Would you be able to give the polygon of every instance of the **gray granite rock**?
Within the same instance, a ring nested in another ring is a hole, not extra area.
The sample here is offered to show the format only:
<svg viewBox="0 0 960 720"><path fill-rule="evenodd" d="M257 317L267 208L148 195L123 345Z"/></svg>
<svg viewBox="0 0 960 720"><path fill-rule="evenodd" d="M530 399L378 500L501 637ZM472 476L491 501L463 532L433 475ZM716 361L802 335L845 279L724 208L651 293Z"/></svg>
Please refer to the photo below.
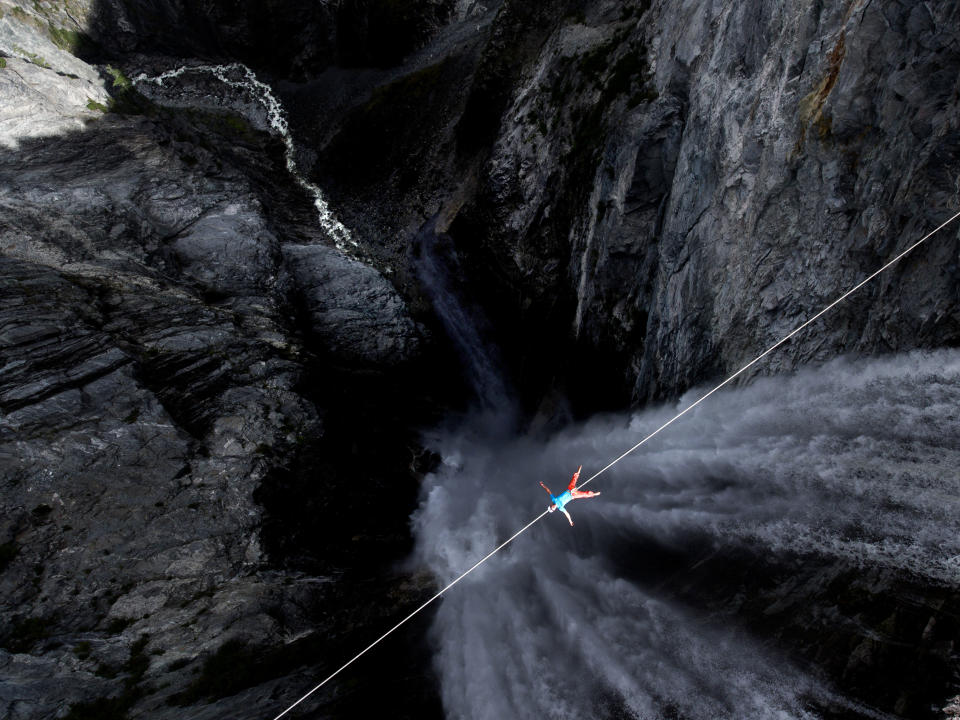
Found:
<svg viewBox="0 0 960 720"><path fill-rule="evenodd" d="M285 245L282 250L286 270L290 275L295 294L308 313L311 331L338 364L357 365L364 367L387 367L408 362L416 355L419 344L418 333L399 294L383 276L369 266L347 257L335 249L320 245Z"/></svg>
<svg viewBox="0 0 960 720"><path fill-rule="evenodd" d="M73 55L72 51L83 38L83 29L65 8L58 8L48 4L18 2L5 5L5 11L0 17L0 82L0 147L16 148L23 139L56 135L69 131L80 130L102 118L110 103L109 95L97 70ZM86 4L81 2L77 9L86 10Z"/></svg>
<svg viewBox="0 0 960 720"><path fill-rule="evenodd" d="M891 1L853 3L827 8L800 0L775 7L765 3L588 3L581 14L566 16L522 66L472 198L453 193L444 206L458 243L478 261L477 269L524 303L499 309L501 322L518 324L517 335L564 348L567 327L581 350L598 352L620 372L620 401L670 395L736 369L956 211L960 140L958 99L957 6L947 1L912 7ZM953 226L769 360L761 372L781 371L843 352L875 352L954 343L960 332L960 314L954 289L958 282L958 228ZM492 37L509 32L509 13L500 13Z"/></svg>

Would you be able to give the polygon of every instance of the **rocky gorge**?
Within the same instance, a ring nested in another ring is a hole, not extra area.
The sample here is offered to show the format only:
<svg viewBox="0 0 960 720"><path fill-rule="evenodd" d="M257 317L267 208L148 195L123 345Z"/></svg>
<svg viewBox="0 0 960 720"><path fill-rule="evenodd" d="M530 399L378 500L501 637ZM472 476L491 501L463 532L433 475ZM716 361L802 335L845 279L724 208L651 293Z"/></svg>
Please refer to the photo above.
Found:
<svg viewBox="0 0 960 720"><path fill-rule="evenodd" d="M0 0L0 488L0 718L270 718L436 590L434 575L410 559L421 482L442 463L420 432L474 406L469 352L454 334L424 269L437 256L495 360L524 432L540 436L601 411L645 407L734 370L958 210L960 195L960 8L952 2L765 2L376 0L233 2ZM810 717L945 717L960 688L960 581L709 547L664 548L648 539L632 540L618 563L666 596L750 628L756 637L829 678L855 705L810 700ZM770 359L758 373L785 373L845 354L864 356L956 347L960 338L960 232L952 226ZM297 711L309 717L456 717L437 689L429 614ZM292 156L258 96L199 69L244 62L281 102L293 141ZM615 702L597 707L597 717L632 717ZM136 80L179 68L188 70L158 85ZM334 219L324 222L311 188L320 192ZM807 609L784 613L784 593ZM687 717L677 707L656 716Z"/></svg>

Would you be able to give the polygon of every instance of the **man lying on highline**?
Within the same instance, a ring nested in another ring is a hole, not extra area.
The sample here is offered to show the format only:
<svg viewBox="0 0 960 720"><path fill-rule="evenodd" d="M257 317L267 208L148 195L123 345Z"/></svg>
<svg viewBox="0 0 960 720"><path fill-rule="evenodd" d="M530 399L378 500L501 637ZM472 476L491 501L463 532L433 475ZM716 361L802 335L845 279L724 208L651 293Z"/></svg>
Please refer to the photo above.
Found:
<svg viewBox="0 0 960 720"><path fill-rule="evenodd" d="M552 512L558 509L565 514L571 526L575 525L569 513L564 506L573 499L594 497L600 495L600 492L584 491L576 489L576 484L582 469L582 464L572 477L567 490L559 496L553 496L550 490L544 483L540 482L541 486L547 491L554 503L548 507L548 511Z"/></svg>

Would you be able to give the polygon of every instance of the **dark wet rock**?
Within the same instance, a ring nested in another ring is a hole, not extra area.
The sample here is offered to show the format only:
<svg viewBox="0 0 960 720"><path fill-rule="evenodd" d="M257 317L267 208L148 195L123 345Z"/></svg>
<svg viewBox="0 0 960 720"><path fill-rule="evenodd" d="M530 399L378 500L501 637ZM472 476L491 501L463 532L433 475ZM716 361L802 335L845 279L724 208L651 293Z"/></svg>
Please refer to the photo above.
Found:
<svg viewBox="0 0 960 720"><path fill-rule="evenodd" d="M428 40L453 11L453 0L411 0L403 3L390 0L343 0L332 2L277 0L257 2L154 0L133 5L117 0L98 0L91 3L86 18L90 34L99 42L99 55L108 57L131 53L216 60L233 59L279 75L300 79L315 74L331 64L354 66L387 66L396 64Z"/></svg>
<svg viewBox="0 0 960 720"><path fill-rule="evenodd" d="M483 298L529 403L535 405L551 387L565 389L584 410L671 395L738 367L949 216L957 201L949 169L958 163L956 6L943 2L907 12L894 2L824 10L810 3L775 11L758 1L727 8L659 3L557 3L543 17L535 8L509 2L457 48L457 63L470 88L445 75L437 54L412 59L406 76L387 78L366 100L358 93L350 123L379 117L378 130L356 134L353 123L321 136L316 173L334 194L339 211L380 247L392 265L403 266L403 247L432 218L449 234L471 269L465 292ZM952 228L773 357L762 372L785 370L844 351L869 353L953 343L957 340L957 232ZM380 132L391 138L380 154L358 167L337 160L366 152ZM378 163L378 157L410 158L445 147L444 161ZM397 176L410 167L420 179L405 189ZM434 140L425 140L408 129L429 123ZM440 34L435 47L454 57Z"/></svg>
<svg viewBox="0 0 960 720"><path fill-rule="evenodd" d="M67 712L181 718L184 706L221 701L198 716L260 717L279 711L272 691L283 697L302 691L305 675L283 680L297 668L321 662L332 649L318 622L326 578L287 569L261 545L260 528L268 519L255 494L324 432L322 394L337 382L329 369L304 392L305 375L321 365L314 352L341 358L340 374L413 359L419 348L418 332L398 295L378 271L325 246L310 198L289 179L280 143L233 116L156 109L143 116L106 115L81 132L43 141L20 138L18 150L0 155L0 574L0 716L53 717ZM215 684L190 690L229 642L259 650L226 693ZM408 578L397 574L382 585L395 599L353 591L330 622L348 623L373 601L387 612L421 590L397 591ZM315 638L291 663L277 661L291 636ZM350 512L333 526L352 535L368 528ZM298 322L309 306L317 314L316 332ZM398 485L397 495L412 503L416 487ZM370 552L394 559L374 538Z"/></svg>
<svg viewBox="0 0 960 720"><path fill-rule="evenodd" d="M303 306L309 319L310 330L335 363L355 367L386 367L407 363L416 355L419 342L417 331L400 296L390 283L374 269L331 248L319 245L285 245L282 252L298 302Z"/></svg>
<svg viewBox="0 0 960 720"><path fill-rule="evenodd" d="M72 703L107 694L103 677L132 677L125 665L131 645L145 634L156 647L181 649L150 666L149 677L180 657L193 658L231 633L264 641L277 637L276 623L266 612L267 585L257 576L264 560L255 532L260 520L252 495L268 468L262 450L292 444L293 427L317 425L317 410L292 390L302 371L277 304L263 283L270 266L221 267L217 277L194 276L181 240L218 243L226 218L236 218L238 235L253 212L231 214L230 197L251 197L234 178L194 175L191 189L175 144L147 120L114 121L109 129L58 141L3 159L3 366L2 409L3 505L1 533L18 551L2 573L5 661L12 679L39 662L48 678L73 692L35 692L25 716L50 715ZM204 297L208 289L230 292L231 307L213 307ZM12 713L19 691L7 686L0 695ZM41 628L21 639L16 628Z"/></svg>
<svg viewBox="0 0 960 720"><path fill-rule="evenodd" d="M578 374L616 362L623 372L619 396L629 391L637 398L669 395L738 367L949 215L957 200L943 168L957 165L955 77L960 58L945 37L953 37L957 9L948 2L906 14L891 4L825 12L804 5L789 19L757 2L722 11L665 4L618 9L597 3L579 22L568 22L554 32L524 76L501 123L476 202L461 234L465 243L481 242L479 257L524 298L525 306L501 311L506 323L519 312L521 329L543 321L545 310L568 298L563 320L551 328L559 336L567 322L584 353L598 355L599 367L573 365ZM956 342L957 230L952 228L772 360L765 371L786 369L845 350L872 352ZM536 269L559 265L551 279Z"/></svg>

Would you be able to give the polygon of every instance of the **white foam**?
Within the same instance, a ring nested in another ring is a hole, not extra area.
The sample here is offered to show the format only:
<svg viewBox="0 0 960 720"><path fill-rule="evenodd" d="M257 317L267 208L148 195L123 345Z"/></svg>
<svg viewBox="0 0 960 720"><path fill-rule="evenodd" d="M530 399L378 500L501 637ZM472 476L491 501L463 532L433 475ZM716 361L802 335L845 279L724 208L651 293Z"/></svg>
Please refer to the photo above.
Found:
<svg viewBox="0 0 960 720"><path fill-rule="evenodd" d="M668 545L692 534L711 536L716 546L750 544L763 553L811 553L823 560L917 576L926 582L960 584L960 473L960 352L910 353L868 362L839 361L787 378L769 378L717 395L590 485L603 496L570 503L574 529L561 516L549 516L445 597L436 617L437 666L446 710L454 718L594 717L604 705L634 717L743 718L807 718L810 696L834 697L827 689L746 634L700 620L637 583L618 576L608 557L620 537L642 531ZM438 434L430 441L444 457L457 457L426 479L422 503L414 518L418 560L428 565L446 583L549 503L537 481L561 490L580 462L585 474L603 466L677 411L672 405L633 414L597 417L542 442L522 438L493 445L460 428ZM642 569L644 557L629 561Z"/></svg>

